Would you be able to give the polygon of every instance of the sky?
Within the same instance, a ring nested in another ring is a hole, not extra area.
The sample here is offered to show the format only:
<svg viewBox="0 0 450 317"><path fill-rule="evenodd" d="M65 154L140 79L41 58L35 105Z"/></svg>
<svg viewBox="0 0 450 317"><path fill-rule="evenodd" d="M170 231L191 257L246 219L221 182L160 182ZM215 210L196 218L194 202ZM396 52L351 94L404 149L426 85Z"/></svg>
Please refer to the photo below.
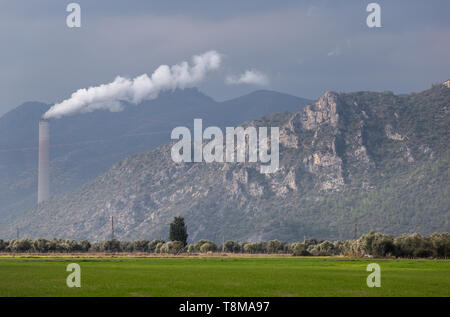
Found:
<svg viewBox="0 0 450 317"><path fill-rule="evenodd" d="M366 25L367 5L373 1L355 0L343 1L333 0L285 1L245 0L200 0L128 1L106 0L50 1L22 0L8 1L0 0L0 115L27 101L38 101L54 104L68 98L76 90L111 82L118 76L133 78L145 73L150 74L161 64L173 65L210 50L218 51L222 57L221 67L209 74L198 86L200 90L217 100L225 100L260 89L270 89L316 100L325 91L391 90L397 93L405 93L427 89L433 84L450 78L450 2L446 0L416 1L412 0L376 1L381 7L381 28L370 28ZM68 28L66 24L66 6L71 2L77 2L81 8L81 28Z"/></svg>

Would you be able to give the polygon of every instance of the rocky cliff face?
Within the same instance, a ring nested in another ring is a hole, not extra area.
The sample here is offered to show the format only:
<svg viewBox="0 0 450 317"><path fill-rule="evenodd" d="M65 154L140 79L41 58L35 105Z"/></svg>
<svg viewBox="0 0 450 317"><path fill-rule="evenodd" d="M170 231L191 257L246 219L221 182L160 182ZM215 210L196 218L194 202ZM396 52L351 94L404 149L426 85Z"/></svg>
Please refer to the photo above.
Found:
<svg viewBox="0 0 450 317"><path fill-rule="evenodd" d="M360 233L372 229L397 234L412 231L428 232L449 230L448 126L449 120L450 89L443 83L421 93L400 97L389 92L383 93L364 92L342 93L327 92L318 100L295 113L274 114L244 124L258 126L278 126L280 130L280 169L275 174L260 174L259 163L174 163L170 156L170 144L150 152L131 156L117 163L108 171L73 194L53 199L32 210L15 224L29 236L105 239L110 236L109 217L114 214L116 225L116 237L123 239L148 239L167 236L168 224L175 215L185 216L191 239L228 239L257 240L274 238L288 240L303 239L304 235L322 238L351 238L354 218L359 217ZM13 235L12 231L4 230L3 234Z"/></svg>

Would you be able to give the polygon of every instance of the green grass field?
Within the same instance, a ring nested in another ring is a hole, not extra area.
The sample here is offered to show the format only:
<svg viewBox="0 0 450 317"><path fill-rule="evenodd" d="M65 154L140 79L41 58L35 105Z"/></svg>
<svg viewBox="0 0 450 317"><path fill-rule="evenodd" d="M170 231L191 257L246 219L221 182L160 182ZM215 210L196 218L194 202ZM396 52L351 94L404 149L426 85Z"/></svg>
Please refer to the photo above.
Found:
<svg viewBox="0 0 450 317"><path fill-rule="evenodd" d="M47 257L25 258L1 257L0 262L0 296L271 296L450 296L450 260L397 260L337 258L255 257L129 258L57 258ZM370 273L366 271L366 266L373 261L381 266L381 288L367 288L366 279ZM81 267L81 288L67 288L66 277L71 273L66 271L66 266L70 263L78 263Z"/></svg>

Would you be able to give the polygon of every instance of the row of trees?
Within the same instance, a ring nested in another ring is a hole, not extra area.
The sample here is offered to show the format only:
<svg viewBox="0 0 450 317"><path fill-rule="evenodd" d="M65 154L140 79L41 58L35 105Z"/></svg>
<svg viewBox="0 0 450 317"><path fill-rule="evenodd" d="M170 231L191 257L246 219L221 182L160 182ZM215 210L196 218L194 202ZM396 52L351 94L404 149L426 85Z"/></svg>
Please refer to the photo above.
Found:
<svg viewBox="0 0 450 317"><path fill-rule="evenodd" d="M356 256L362 256L385 257L389 256L413 258L422 257L433 257L446 258L450 257L450 233L435 233L427 237L417 233L410 234L406 234L396 237L376 232L371 232L362 236L357 240L335 241L311 241L316 239L311 239L305 242L299 242L292 244L292 253L295 255L311 255L320 256L333 255Z"/></svg>
<svg viewBox="0 0 450 317"><path fill-rule="evenodd" d="M227 241L222 245L218 245L211 241L205 240L200 240L192 244L187 245L182 241L165 241L161 239L152 240L120 241L115 239L92 243L86 240L79 241L68 239L58 239L48 240L40 238L32 240L24 238L7 241L0 240L0 252L86 252L138 252L175 254L184 253L206 253L217 252L240 253L292 254L298 256L331 256L335 255L354 256L365 256L384 257L388 256L403 257L433 257L446 258L450 257L450 233L435 233L427 238L417 233L411 234L405 234L398 237L372 232L362 236L357 240L333 241L312 239L291 243L274 240L266 242L247 242Z"/></svg>

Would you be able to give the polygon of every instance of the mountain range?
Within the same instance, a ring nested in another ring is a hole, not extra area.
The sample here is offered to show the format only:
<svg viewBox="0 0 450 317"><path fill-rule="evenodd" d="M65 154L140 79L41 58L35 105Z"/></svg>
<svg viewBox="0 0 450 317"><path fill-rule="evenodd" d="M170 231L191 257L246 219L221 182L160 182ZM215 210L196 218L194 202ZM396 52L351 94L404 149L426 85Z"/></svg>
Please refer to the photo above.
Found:
<svg viewBox="0 0 450 317"><path fill-rule="evenodd" d="M0 235L13 238L16 226L28 237L57 237L98 240L110 238L110 217L114 216L116 237L120 239L144 239L167 238L168 225L174 216L183 216L188 227L189 239L193 241L200 239L253 241L273 239L292 241L312 237L323 239L348 239L353 237L356 219L358 234L374 230L397 235L408 232L431 233L437 231L449 231L450 201L449 170L450 80L422 92L399 96L389 92L375 92L365 91L349 93L327 92L316 101L304 106L297 98L295 107L282 112L268 105L268 114L242 119L242 126L261 126L280 127L280 169L274 174L260 174L259 163L173 163L170 153L171 144L167 142L149 151L130 155L114 163L111 167L75 190L58 195L38 206L31 207L0 228ZM250 116L249 108L258 108L249 95L232 102ZM219 107L212 115L219 113L233 124L238 119L227 110ZM219 123L200 111L192 115L208 120L208 125ZM168 126L155 124L155 132ZM108 127L99 126L98 130L107 131ZM132 132L147 131L142 128ZM269 100L268 94L263 100Z"/></svg>
<svg viewBox="0 0 450 317"><path fill-rule="evenodd" d="M119 112L99 111L66 117L50 121L51 139L51 193L56 196L69 193L93 179L110 168L115 162L132 154L147 151L170 141L170 131L177 126L191 126L194 118L203 118L206 124L222 126L235 125L247 120L278 111L296 111L311 100L273 91L261 90L236 98L221 102L215 101L196 88L161 93L158 98L135 105L123 103L124 110ZM27 102L0 117L0 226L8 226L12 220L36 205L37 194L38 121L51 105L37 102Z"/></svg>

